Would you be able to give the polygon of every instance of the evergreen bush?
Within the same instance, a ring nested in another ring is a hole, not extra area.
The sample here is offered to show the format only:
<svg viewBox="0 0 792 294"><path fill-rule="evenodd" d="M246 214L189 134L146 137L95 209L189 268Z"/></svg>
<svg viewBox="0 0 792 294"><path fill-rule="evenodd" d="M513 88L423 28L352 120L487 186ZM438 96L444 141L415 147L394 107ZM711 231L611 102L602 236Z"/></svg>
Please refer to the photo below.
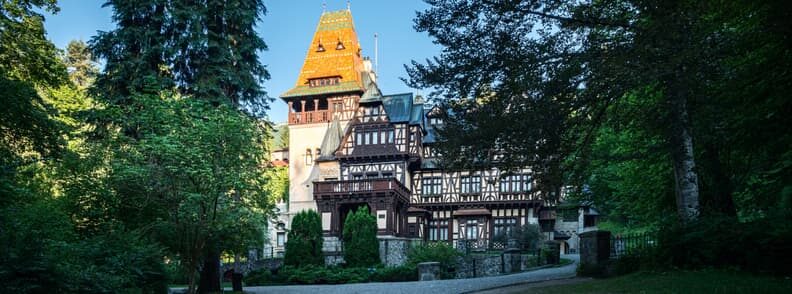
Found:
<svg viewBox="0 0 792 294"><path fill-rule="evenodd" d="M458 260L461 254L449 244L443 243L431 243L412 248L408 253L408 265L417 268L417 263L428 262L439 262L441 267L441 278L453 278Z"/></svg>
<svg viewBox="0 0 792 294"><path fill-rule="evenodd" d="M319 266L324 265L324 258L322 252L323 241L321 223L318 213L312 210L300 211L294 218L292 222L291 229L288 233L285 251L284 262L285 265L300 267L308 265L315 265Z"/></svg>
<svg viewBox="0 0 792 294"><path fill-rule="evenodd" d="M347 265L351 267L370 267L380 263L379 254L379 247L376 237L377 229L376 220L374 216L370 214L367 207L362 206L354 212L348 215L344 224L343 234L344 248L344 257Z"/></svg>

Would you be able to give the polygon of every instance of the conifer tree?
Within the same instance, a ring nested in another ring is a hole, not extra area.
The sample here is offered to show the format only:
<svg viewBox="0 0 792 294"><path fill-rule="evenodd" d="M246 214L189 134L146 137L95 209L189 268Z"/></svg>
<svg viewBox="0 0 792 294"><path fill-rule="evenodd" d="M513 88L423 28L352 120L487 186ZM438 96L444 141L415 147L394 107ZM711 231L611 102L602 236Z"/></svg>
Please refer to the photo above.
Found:
<svg viewBox="0 0 792 294"><path fill-rule="evenodd" d="M355 267L370 267L380 263L379 254L379 248L376 236L377 232L376 219L369 211L367 207L361 206L355 211L349 214L345 220L343 232L344 248L344 258L347 265Z"/></svg>
<svg viewBox="0 0 792 294"><path fill-rule="evenodd" d="M287 237L286 250L284 258L284 264L298 267L310 265L324 265L324 258L322 254L323 239L322 234L321 221L317 212L312 210L308 210L299 212L292 221L291 228Z"/></svg>

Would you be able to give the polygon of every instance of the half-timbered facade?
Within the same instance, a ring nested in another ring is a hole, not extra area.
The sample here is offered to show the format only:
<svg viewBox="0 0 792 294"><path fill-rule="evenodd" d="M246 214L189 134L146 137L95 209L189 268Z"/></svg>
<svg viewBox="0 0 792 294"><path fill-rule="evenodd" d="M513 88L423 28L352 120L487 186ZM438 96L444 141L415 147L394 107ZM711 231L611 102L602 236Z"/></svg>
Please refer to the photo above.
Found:
<svg viewBox="0 0 792 294"><path fill-rule="evenodd" d="M419 238L426 240L453 242L460 239L479 247L491 246L495 237L523 224L539 224L550 238L570 238L595 221L583 222L584 215L595 215L586 207L574 208L581 220L563 232L557 231L557 215L555 207L546 203L534 187L529 168L503 175L498 169L448 171L438 167L436 130L442 123L433 113L435 109L410 93L390 95L382 95L369 61L362 56L349 10L323 13L295 86L280 97L289 105L288 121L290 133L290 191L288 216L309 208L320 213L327 238L339 238L343 231L343 222L349 212L364 205L376 216L379 235ZM567 248L575 249L576 245L568 243Z"/></svg>

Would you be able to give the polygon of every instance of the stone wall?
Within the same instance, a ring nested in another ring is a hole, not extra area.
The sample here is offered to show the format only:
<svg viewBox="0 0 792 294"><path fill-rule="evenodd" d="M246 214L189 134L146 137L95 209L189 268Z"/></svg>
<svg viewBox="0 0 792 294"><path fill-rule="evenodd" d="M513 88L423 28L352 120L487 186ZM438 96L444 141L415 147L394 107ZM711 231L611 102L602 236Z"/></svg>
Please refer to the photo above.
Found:
<svg viewBox="0 0 792 294"><path fill-rule="evenodd" d="M468 278L494 276L504 274L520 272L536 266L536 259L535 255L514 253L505 253L498 255L471 255L457 258L456 274L454 278Z"/></svg>
<svg viewBox="0 0 792 294"><path fill-rule="evenodd" d="M402 265L406 263L408 253L413 244L419 242L418 239L394 237L390 236L379 236L377 237L379 244L379 253L381 262L386 266L393 267Z"/></svg>
<svg viewBox="0 0 792 294"><path fill-rule="evenodd" d="M414 243L420 242L420 240L411 238L405 238L389 236L377 236L379 247L379 254L380 260L384 265L392 267L403 265L407 260L407 254ZM337 237L329 236L325 236L322 250L325 257L325 263L328 267L344 263L343 252L343 241Z"/></svg>
<svg viewBox="0 0 792 294"><path fill-rule="evenodd" d="M344 263L343 252L343 241L337 237L331 236L325 236L323 242L323 246L322 251L325 257L325 265L330 266L340 265L340 264Z"/></svg>
<svg viewBox="0 0 792 294"><path fill-rule="evenodd" d="M250 262L244 262L239 264L239 268L236 269L245 275L246 275L252 271L263 269L273 270L279 268L283 266L283 258L269 258L267 259L263 259L257 260ZM221 273L225 273L233 269L234 269L234 263L221 264Z"/></svg>

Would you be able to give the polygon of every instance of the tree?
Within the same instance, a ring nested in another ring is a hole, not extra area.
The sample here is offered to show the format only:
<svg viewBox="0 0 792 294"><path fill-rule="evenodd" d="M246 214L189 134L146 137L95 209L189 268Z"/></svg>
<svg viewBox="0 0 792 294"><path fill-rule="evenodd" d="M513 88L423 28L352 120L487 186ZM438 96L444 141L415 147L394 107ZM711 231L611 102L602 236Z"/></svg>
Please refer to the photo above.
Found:
<svg viewBox="0 0 792 294"><path fill-rule="evenodd" d="M752 116L749 112L738 111L724 121L724 101L715 97L733 95L726 85L743 84L734 74L761 62L759 56L785 64L789 57L780 50L789 43L782 37L789 12L773 1L762 2L676 1L659 3L654 1L596 1L590 2L429 0L430 8L418 14L415 25L417 30L427 32L444 48L440 56L423 64L415 62L408 69L410 85L417 88L431 87L436 89L432 96L448 108L445 127L440 132L440 138L450 143L441 145L440 152L451 158L447 165L453 168L474 165L498 165L505 169L531 166L541 188L552 194L558 184L573 182L581 189L585 186L579 172L586 173L590 148L600 125L607 119L625 124L635 120L644 121L647 132L660 136L673 172L677 214L682 221L694 220L700 212L700 194L719 195L719 200L703 202L728 213L730 176L721 173L727 144L700 132L703 126L721 128L729 121ZM646 94L659 95L651 114L622 113L616 118L607 110L632 95ZM766 39L758 43L752 33L772 28ZM749 136L720 132L728 138L747 143ZM774 70L773 81L787 81L788 74ZM755 120L768 127L774 120L768 118ZM577 170L562 162L575 163ZM498 156L502 160L492 161L496 151ZM701 187L702 178L709 187ZM743 18L749 10L750 18Z"/></svg>
<svg viewBox="0 0 792 294"><path fill-rule="evenodd" d="M344 250L344 260L348 266L357 267L370 267L380 263L379 256L379 246L376 237L377 231L376 218L370 214L367 207L361 206L355 211L349 214L345 220L343 232Z"/></svg>
<svg viewBox="0 0 792 294"><path fill-rule="evenodd" d="M324 257L322 253L322 247L323 241L321 223L318 213L312 210L305 210L296 214L292 220L291 226L291 230L288 232L284 260L285 265L295 266L299 267L309 265L324 265Z"/></svg>
<svg viewBox="0 0 792 294"><path fill-rule="evenodd" d="M279 141L278 139L278 144L277 148L282 149L288 149L289 147L289 131L288 126L282 126L278 131Z"/></svg>
<svg viewBox="0 0 792 294"><path fill-rule="evenodd" d="M92 116L98 127L94 137L102 137L113 133L113 128L120 128L131 146L144 145L149 142L134 142L153 136L164 135L158 127L144 124L150 122L150 117L137 116L135 112L147 112L139 107L153 107L149 114L159 113L161 105L149 101L150 97L177 97L204 101L218 110L200 107L204 111L216 111L232 119L218 121L235 124L237 115L225 112L226 107L245 110L249 115L261 117L267 106L268 101L261 85L262 81L268 78L268 73L257 57L258 52L267 48L255 31L255 25L266 10L261 0L250 0L193 2L161 0L149 0L144 2L110 1L105 5L113 7L113 17L118 25L113 31L101 33L91 41L91 47L96 56L106 60L105 70L98 76L94 92L117 112L95 111ZM238 251L238 247L223 243L218 232L197 239L207 243L197 246L204 251L200 291L220 291L219 268L220 255L225 246L231 246ZM204 186L199 193L217 193L204 200L210 200L233 191L236 204L212 202L207 207L217 206L240 207L251 206L245 200L249 195L239 195L243 186L251 183L237 182L230 186L223 184L207 190ZM224 148L239 150L265 145L266 138L254 136L247 142L236 141L244 146L220 145L218 152L225 152ZM210 185L235 179L233 175L223 174L217 178L208 180ZM224 170L226 162L213 161L212 170ZM213 212L212 220L206 228L211 231L219 227ZM141 222L158 218L153 212L141 216ZM193 162L183 168L206 168L202 162ZM249 124L236 124L241 130L228 130L233 132L250 130ZM137 188L157 189L144 182ZM246 176L255 167L243 165ZM141 157L155 160L150 152ZM255 210L265 215L269 210ZM198 115L193 121L204 119ZM139 164L146 159L137 158ZM239 240L229 236L226 240ZM182 123L166 121L160 123Z"/></svg>
<svg viewBox="0 0 792 294"><path fill-rule="evenodd" d="M70 71L69 76L72 82L80 88L85 88L92 85L99 71L97 66L94 61L93 57L87 44L81 40L71 40L67 46L64 61L69 71Z"/></svg>

